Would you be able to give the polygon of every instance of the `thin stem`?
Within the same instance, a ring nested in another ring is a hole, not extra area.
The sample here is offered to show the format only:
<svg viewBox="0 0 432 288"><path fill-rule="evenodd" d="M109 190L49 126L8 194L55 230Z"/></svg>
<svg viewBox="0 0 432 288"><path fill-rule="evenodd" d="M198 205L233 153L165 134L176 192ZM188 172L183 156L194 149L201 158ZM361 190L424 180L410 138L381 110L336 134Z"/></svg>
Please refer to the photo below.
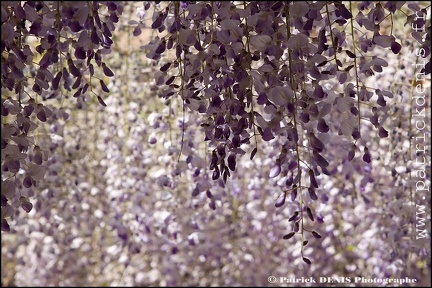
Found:
<svg viewBox="0 0 432 288"><path fill-rule="evenodd" d="M246 34L246 44L248 55L249 57L251 57L250 46L250 41L248 24L247 17L245 18ZM254 115L254 106L252 94L250 98L251 100L251 107L252 123L256 122L254 120L255 113ZM251 125L253 126L254 133L253 133L255 141L255 148L257 148L257 139L256 134L257 136L255 125ZM252 93L252 78L250 75L249 82L249 88L251 95ZM249 76L252 69L251 65L251 61L250 58L248 59L249 64L248 69L249 67ZM244 7L246 10L246 1L244 1Z"/></svg>
<svg viewBox="0 0 432 288"><path fill-rule="evenodd" d="M332 24L330 20L330 14L328 8L328 3L326 3L326 10L327 18L329 26L330 33L332 44L334 51L335 60L336 64L336 68L339 72L339 67L337 63L338 63L336 55L337 53L336 44L334 40L334 36L332 30Z"/></svg>
<svg viewBox="0 0 432 288"><path fill-rule="evenodd" d="M355 67L354 67L356 82L356 87L358 103L358 129L360 133L361 129L360 131L361 125L361 110L360 105L359 84L359 80L357 68L357 57L354 58L354 63ZM353 19L351 19L351 29L352 43L354 50L354 54L356 50L356 48L354 33L354 28ZM350 2L350 11L353 16L352 2Z"/></svg>
<svg viewBox="0 0 432 288"><path fill-rule="evenodd" d="M303 202L302 189L303 187L301 183L301 172L302 172L300 164L302 160L300 159L300 155L298 141L296 141L295 146L297 161L297 167L299 179L299 184L297 188L299 191L300 199L299 203L300 207L301 229L301 251L302 257L304 250L304 227L303 206ZM292 68L292 51L289 47L288 52L289 59L290 81L290 85L293 90L294 94L294 106L297 107L297 97L296 92L294 88L294 80ZM289 3L285 5L286 25L288 40L291 36L290 25L290 18ZM293 116L293 120L295 129L297 129L296 109L294 109Z"/></svg>
<svg viewBox="0 0 432 288"><path fill-rule="evenodd" d="M181 56L180 54L179 61L179 70L181 82L181 90L182 112L182 126L181 145L179 155L177 160L179 163L184 143L185 127L185 109L184 88L184 81L185 69L185 65L182 60ZM176 9L179 9L179 1L174 4L176 5ZM179 32L177 32L177 37L179 37ZM183 52L183 56L185 54L184 50ZM179 17L181 16L176 16Z"/></svg>

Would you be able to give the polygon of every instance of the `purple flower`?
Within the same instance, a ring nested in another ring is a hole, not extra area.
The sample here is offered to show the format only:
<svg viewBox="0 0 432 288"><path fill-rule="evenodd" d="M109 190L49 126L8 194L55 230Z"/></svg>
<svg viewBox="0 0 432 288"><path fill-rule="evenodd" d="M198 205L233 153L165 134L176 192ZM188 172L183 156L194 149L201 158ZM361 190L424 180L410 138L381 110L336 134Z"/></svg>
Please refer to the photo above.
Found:
<svg viewBox="0 0 432 288"><path fill-rule="evenodd" d="M186 10L188 6L188 5L187 1L180 1L180 7L184 10Z"/></svg>

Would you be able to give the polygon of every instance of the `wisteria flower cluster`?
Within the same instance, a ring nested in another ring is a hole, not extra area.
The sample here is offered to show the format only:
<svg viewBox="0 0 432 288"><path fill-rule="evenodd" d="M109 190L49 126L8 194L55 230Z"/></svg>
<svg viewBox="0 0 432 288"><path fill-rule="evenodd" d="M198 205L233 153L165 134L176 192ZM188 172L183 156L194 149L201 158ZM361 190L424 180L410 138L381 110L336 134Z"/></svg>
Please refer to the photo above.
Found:
<svg viewBox="0 0 432 288"><path fill-rule="evenodd" d="M427 243L430 229L430 208L417 210L430 201L430 160L430 131L418 127L430 120L430 39L430 6L421 2L281 2L230 1L128 2L95 1L83 2L1 2L2 42L2 263L2 284L42 286L46 285L206 286L269 285L269 276L293 278L314 277L414 278L417 286L430 285L430 250ZM419 227L418 217L429 223Z"/></svg>

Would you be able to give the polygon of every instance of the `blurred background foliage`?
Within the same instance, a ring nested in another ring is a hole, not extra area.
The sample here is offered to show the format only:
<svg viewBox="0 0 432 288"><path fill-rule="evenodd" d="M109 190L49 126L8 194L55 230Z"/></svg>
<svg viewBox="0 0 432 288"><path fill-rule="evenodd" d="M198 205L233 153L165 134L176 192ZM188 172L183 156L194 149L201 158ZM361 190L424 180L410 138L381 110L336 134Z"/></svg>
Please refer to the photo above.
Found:
<svg viewBox="0 0 432 288"><path fill-rule="evenodd" d="M358 162L340 164L340 176L324 183L316 209L318 218L325 222L315 224L323 239L311 239L305 251L313 263L309 267L301 261L299 243L281 240L291 224L286 220L292 207L282 210L274 207L274 203L281 191L279 182L268 179L268 171L277 155L266 143L260 141L258 154L252 162L247 155L237 161L237 170L225 184L215 180L215 187L207 187L196 197L191 196L197 179L208 179L209 149L200 130L200 116L187 111L183 114L180 100L173 98L166 100L158 98L158 90L153 77L161 66L147 59L142 48L156 33L149 28L136 38L129 20L138 20L136 13L142 2L127 1L117 27L110 54L103 57L116 76L111 79L99 74L111 91L104 100L108 107L102 107L94 97L80 103L69 95L43 102L70 115L66 121L58 117L41 124L34 136L39 146L52 152L46 179L26 192L30 196L35 195L34 208L28 215L24 211L12 218L13 228L11 233L2 233L2 286L175 286L268 285L267 277L271 275L293 278L314 277L418 278L417 286L430 285L430 250L426 241L415 241L412 221L415 211L408 205L410 181L404 166L404 157L394 156L406 154L410 104L412 92L412 65L415 61L413 42L407 36L411 28L403 25L404 18L397 14L383 26L406 41L399 56L384 50L375 52L390 63L384 72L365 85L388 87L395 96L389 104L392 110L391 117L386 124L390 133L389 138L379 140L375 130L368 126L374 165L373 171ZM185 134L181 160L177 162L183 129ZM334 145L334 158L345 148ZM209 206L212 196L216 204L216 212ZM398 178L392 176L393 171L398 171ZM375 180L366 184L368 177Z"/></svg>

